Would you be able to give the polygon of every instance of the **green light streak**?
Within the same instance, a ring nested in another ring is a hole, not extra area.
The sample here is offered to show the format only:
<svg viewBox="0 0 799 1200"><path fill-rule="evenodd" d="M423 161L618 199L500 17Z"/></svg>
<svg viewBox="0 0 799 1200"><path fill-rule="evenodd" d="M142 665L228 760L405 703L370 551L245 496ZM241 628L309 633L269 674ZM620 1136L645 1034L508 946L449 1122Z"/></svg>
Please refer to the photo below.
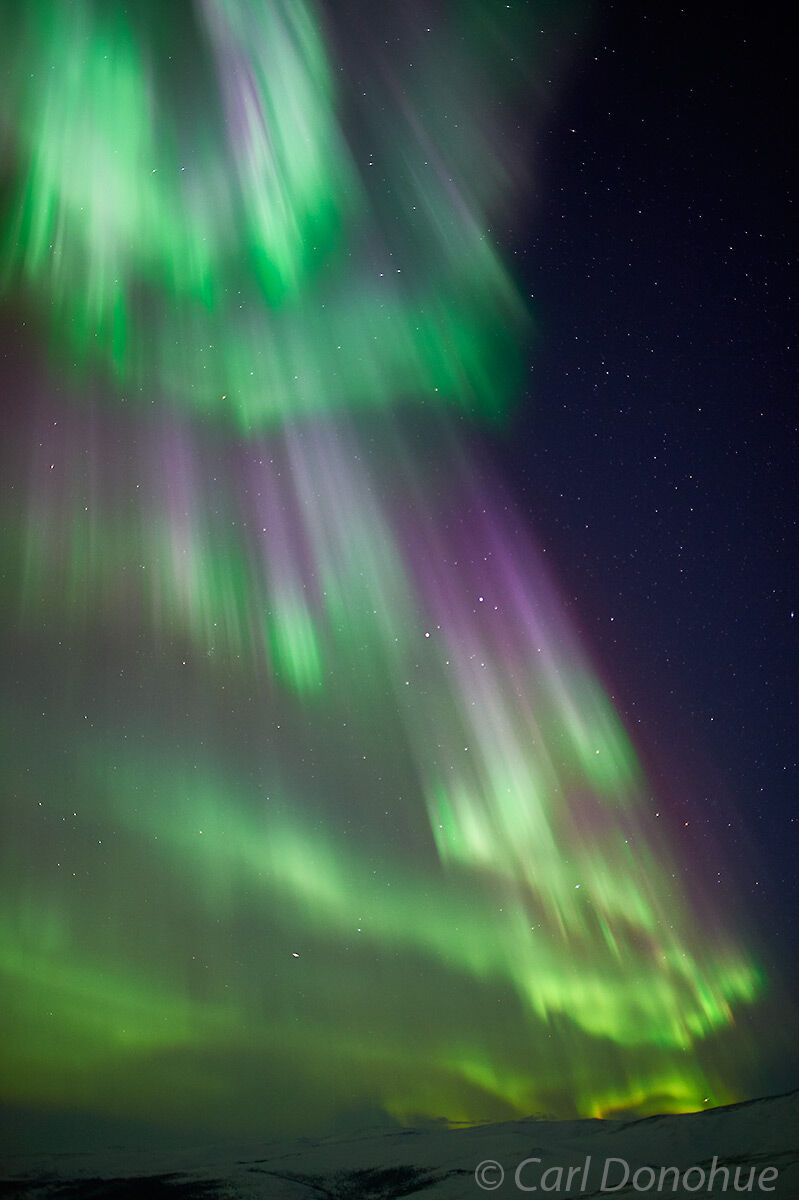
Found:
<svg viewBox="0 0 799 1200"><path fill-rule="evenodd" d="M731 1002L752 1001L759 989L759 975L735 954L705 947L686 956L687 918L674 898L669 925L654 921L640 881L606 854L596 853L596 889L589 874L579 903L572 906L568 931L551 921L552 891L568 888L574 869L565 870L567 880L553 882L544 904L536 905L533 890L508 889L500 878L416 874L380 858L374 847L357 849L329 834L319 835L282 810L257 815L252 799L231 797L229 783L198 789L195 782L163 780L151 808L142 803L138 773L128 781L115 771L110 799L123 823L134 817L134 827L171 847L198 887L217 876L226 895L235 880L244 878L277 901L294 903L319 928L343 935L358 928L363 941L418 950L456 970L483 980L505 978L543 1022L562 1013L594 1037L609 1038L622 1045L686 1046L730 1020ZM594 938L595 921L604 910L616 944L612 952ZM561 873L560 863L549 859L547 868L553 877ZM221 897L211 891L209 910L216 911ZM640 940L645 932L652 940L645 950Z"/></svg>
<svg viewBox="0 0 799 1200"><path fill-rule="evenodd" d="M0 275L6 289L21 285L49 323L61 370L103 367L131 401L148 406L159 392L186 410L230 422L246 434L285 419L361 407L387 407L412 397L468 408L492 419L500 416L520 375L519 348L529 320L523 303L487 234L485 214L453 209L444 185L431 170L413 180L388 238L372 211L338 118L332 75L314 8L297 0L254 7L236 0L205 4L203 25L220 86L209 105L208 83L191 131L182 128L150 27L138 28L117 10L39 2L24 16L22 38L33 69L17 76L14 107L18 185L0 254Z"/></svg>
<svg viewBox="0 0 799 1200"><path fill-rule="evenodd" d="M201 1122L217 1131L324 1116L367 1100L398 1116L488 1120L553 1108L563 1115L693 1108L732 1097L733 1055L718 1039L765 988L761 969L678 889L670 846L643 822L648 786L626 731L576 639L534 547L518 534L519 517L482 491L478 458L467 458L447 423L415 417L419 446L395 414L410 402L500 421L523 381L531 315L496 241L514 174L483 110L500 111L513 87L491 77L492 23L471 3L445 62L421 46L409 69L363 63L374 100L335 58L319 10L305 0L206 0L181 13L37 0L14 15L19 42L0 48L10 87L2 153L9 215L0 242L0 287L47 328L60 377L90 384L84 410L58 392L57 418L32 417L29 479L10 489L1 520L16 703L5 713L10 830L0 855L0 1068L10 1100Z"/></svg>

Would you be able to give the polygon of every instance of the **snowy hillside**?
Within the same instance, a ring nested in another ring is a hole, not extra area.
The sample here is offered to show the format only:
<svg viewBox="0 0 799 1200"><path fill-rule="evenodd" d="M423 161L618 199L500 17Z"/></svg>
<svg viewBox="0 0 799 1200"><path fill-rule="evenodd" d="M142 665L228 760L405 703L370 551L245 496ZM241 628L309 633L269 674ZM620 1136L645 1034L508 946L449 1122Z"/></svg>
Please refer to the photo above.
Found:
<svg viewBox="0 0 799 1200"><path fill-rule="evenodd" d="M413 1196L428 1200L464 1200L490 1194L503 1198L536 1193L564 1196L692 1196L753 1194L795 1200L799 1197L799 1096L799 1091L690 1115L653 1117L635 1121L550 1122L533 1119L461 1129L370 1129L344 1137L196 1147L167 1152L133 1149L88 1155L70 1154L6 1159L0 1186L0 1196L32 1200L169 1200L362 1200L393 1200ZM710 1180L714 1157L718 1171ZM480 1167L482 1188L474 1177ZM674 1169L661 1176L661 1167Z"/></svg>

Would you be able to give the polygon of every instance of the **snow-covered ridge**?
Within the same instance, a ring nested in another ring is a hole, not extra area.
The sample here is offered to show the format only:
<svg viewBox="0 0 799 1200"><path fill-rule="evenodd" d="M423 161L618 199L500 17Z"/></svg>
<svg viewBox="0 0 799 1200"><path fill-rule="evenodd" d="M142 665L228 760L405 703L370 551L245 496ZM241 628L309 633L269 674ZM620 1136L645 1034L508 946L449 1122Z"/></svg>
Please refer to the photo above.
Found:
<svg viewBox="0 0 799 1200"><path fill-rule="evenodd" d="M799 1200L799 1091L688 1115L664 1115L629 1121L543 1121L536 1118L460 1129L375 1127L339 1136L189 1147L174 1150L120 1149L98 1153L7 1157L0 1181L0 1197L24 1200L195 1200L397 1200L412 1196L425 1200L467 1200L489 1195L505 1198L533 1195L634 1197L663 1195L675 1197L755 1195ZM658 1186L661 1167L678 1168L663 1178L663 1186ZM708 1180L714 1159L718 1168L710 1190ZM474 1174L482 1163L481 1188ZM628 1184L621 1184L626 1164L629 1170Z"/></svg>

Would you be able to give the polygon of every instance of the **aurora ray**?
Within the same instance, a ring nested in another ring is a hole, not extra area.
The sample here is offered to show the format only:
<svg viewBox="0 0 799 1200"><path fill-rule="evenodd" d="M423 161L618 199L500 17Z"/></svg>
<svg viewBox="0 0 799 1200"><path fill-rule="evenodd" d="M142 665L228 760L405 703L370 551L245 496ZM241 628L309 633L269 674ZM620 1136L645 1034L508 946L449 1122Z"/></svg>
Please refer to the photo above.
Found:
<svg viewBox="0 0 799 1200"><path fill-rule="evenodd" d="M8 225L0 252L6 293L29 308L52 356L47 370L31 368L0 517L9 572L3 586L18 695L5 720L13 826L4 846L0 912L0 985L7 1012L2 1066L7 1100L225 1129L300 1123L368 1102L398 1116L474 1121L545 1109L563 1114L693 1109L736 1096L734 1013L760 998L765 972L699 890L675 885L678 850L664 823L652 830L648 774L521 516L459 425L465 412L492 425L506 418L523 375L532 317L491 227L519 192L518 174L491 149L493 128L521 84L499 75L481 4L452 11L439 39L460 22L462 47L442 73L433 40L402 75L369 40L360 76L342 47L347 25L308 2L207 0L165 20L115 4L62 6L42 1L17 14L6 165ZM393 116L378 122L356 106L365 86ZM49 753L37 756L44 705Z"/></svg>

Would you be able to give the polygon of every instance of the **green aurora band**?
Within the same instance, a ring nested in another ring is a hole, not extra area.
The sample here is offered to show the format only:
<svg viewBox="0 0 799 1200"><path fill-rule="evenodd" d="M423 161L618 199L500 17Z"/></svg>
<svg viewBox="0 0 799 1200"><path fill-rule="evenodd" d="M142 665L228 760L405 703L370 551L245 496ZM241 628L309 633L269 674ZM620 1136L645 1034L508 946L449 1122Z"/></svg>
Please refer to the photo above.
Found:
<svg viewBox="0 0 799 1200"><path fill-rule="evenodd" d="M531 318L490 228L520 184L495 147L496 126L520 86L516 68L496 76L497 63L533 35L514 26L498 39L486 5L466 4L434 38L403 30L414 59L402 72L364 32L359 75L314 6L296 1L206 0L168 15L145 4L136 22L117 4L37 4L6 13L15 35L4 44L12 98L4 123L6 230L0 253L5 290L50 332L52 376L34 369L1 512L13 702L4 714L9 829L0 856L1 1071L6 1102L234 1132L313 1125L367 1105L398 1117L480 1121L546 1110L562 1116L694 1109L735 1098L745 1039L733 1031L735 1009L759 998L765 976L683 871L628 734L578 640L536 548L454 425L463 412L494 422L506 413L522 375Z"/></svg>
<svg viewBox="0 0 799 1200"><path fill-rule="evenodd" d="M33 5L15 59L26 67L12 72L18 117L13 133L20 165L1 259L8 284L18 280L47 310L62 363L104 365L128 398L162 393L193 412L217 416L248 432L288 418L355 407L389 406L400 396L428 397L497 417L517 375L517 344L529 319L497 248L474 217L470 196L458 194L446 159L434 160L408 111L406 155L379 168L396 172L390 232L384 231L337 125L331 73L313 10L300 3L231 4L201 4L197 54L219 78L225 116L196 98L190 115L158 94L164 78L176 89L179 34L161 19L143 27L136 39L119 5ZM206 77L193 86L208 92Z"/></svg>

